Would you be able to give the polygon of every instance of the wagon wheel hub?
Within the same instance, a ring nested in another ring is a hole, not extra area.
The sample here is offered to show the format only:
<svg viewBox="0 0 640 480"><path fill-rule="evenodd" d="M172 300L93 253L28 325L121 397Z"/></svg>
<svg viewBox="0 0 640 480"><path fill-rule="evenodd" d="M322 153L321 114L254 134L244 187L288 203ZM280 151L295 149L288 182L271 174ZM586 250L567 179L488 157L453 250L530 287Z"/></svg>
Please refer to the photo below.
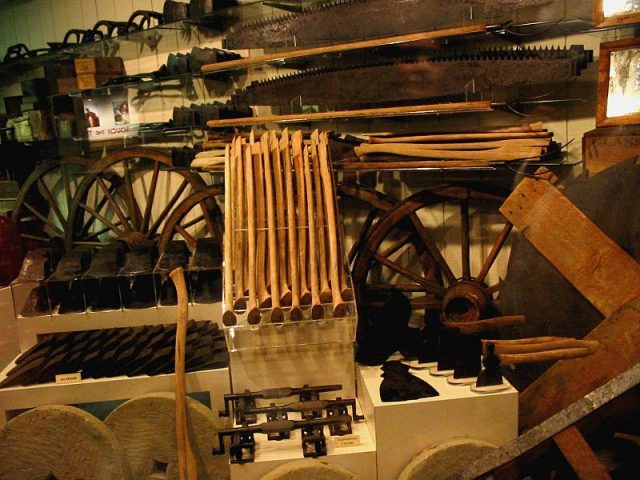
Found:
<svg viewBox="0 0 640 480"><path fill-rule="evenodd" d="M442 320L448 322L467 322L480 320L483 316L492 306L492 297L487 286L476 281L470 280L459 279L447 289L443 298L442 307Z"/></svg>

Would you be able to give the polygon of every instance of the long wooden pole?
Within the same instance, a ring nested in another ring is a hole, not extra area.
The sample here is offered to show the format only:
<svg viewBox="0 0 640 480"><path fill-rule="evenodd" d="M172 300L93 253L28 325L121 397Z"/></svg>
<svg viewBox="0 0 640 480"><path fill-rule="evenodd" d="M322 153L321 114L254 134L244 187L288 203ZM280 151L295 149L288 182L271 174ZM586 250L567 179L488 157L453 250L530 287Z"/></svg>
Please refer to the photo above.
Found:
<svg viewBox="0 0 640 480"><path fill-rule="evenodd" d="M303 144L301 131L296 131L292 136L291 142L296 186L297 202L298 224L301 227L298 232L299 256L300 302L304 305L310 304L312 299L308 284L307 266L308 258L307 227L307 200L305 190L305 186L303 162Z"/></svg>
<svg viewBox="0 0 640 480"><path fill-rule="evenodd" d="M272 130L270 142L272 151L275 194L278 252L278 264L281 300L281 304L287 306L291 306L291 292L289 288L289 282L287 260L287 239L286 210L284 198L284 181L279 142L275 130Z"/></svg>
<svg viewBox="0 0 640 480"><path fill-rule="evenodd" d="M253 324L259 323L261 319L256 290L257 290L256 281L256 219L255 202L253 157L251 145L245 145L245 176L247 195L247 224L248 246L248 303L247 307L248 311L247 318L248 323Z"/></svg>
<svg viewBox="0 0 640 480"><path fill-rule="evenodd" d="M234 214L232 206L234 190L233 169L232 164L230 146L225 147L225 171L224 175L225 187L224 207L225 205L224 220L223 253L224 267L224 302L223 323L228 326L235 325L237 321L235 313L233 311L233 275L232 246L234 241L233 228L233 222Z"/></svg>

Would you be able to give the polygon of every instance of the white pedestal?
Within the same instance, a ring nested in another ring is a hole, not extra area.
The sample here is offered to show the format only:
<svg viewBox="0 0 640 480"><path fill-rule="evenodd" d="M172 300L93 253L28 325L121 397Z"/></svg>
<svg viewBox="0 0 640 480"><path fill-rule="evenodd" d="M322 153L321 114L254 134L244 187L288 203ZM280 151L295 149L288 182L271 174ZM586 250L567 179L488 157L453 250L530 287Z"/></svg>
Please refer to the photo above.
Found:
<svg viewBox="0 0 640 480"><path fill-rule="evenodd" d="M164 374L155 376L119 377L83 380L77 383L63 384L50 383L21 387L0 388L0 428L9 420L24 410L44 405L59 404L77 404L127 399L152 392L175 391L175 374ZM209 392L212 412L216 412L224 408L224 394L230 391L229 368L186 373L186 393ZM0 374L0 381L6 379L6 373L16 364L14 359Z"/></svg>
<svg viewBox="0 0 640 480"><path fill-rule="evenodd" d="M267 473L284 464L302 459L301 433L298 429L291 433L291 439L276 441L268 441L266 435L260 434L255 435L256 442L255 461L246 464L230 464L231 480L258 480ZM329 436L328 427L324 427L328 454L317 458L328 463L342 466L354 473L362 480L376 480L376 455L373 440L364 421L357 423L352 423L353 435L359 438L360 444L356 446L336 446L336 439L340 442L340 437ZM259 423L266 420L263 415L258 415ZM293 414L289 417L295 420L301 418ZM358 413L360 408L358 404Z"/></svg>
<svg viewBox="0 0 640 480"><path fill-rule="evenodd" d="M441 394L437 397L401 402L382 402L379 391L382 380L380 367L357 366L358 398L365 414L377 450L378 480L395 480L409 461L426 447L440 444L457 436L483 440L499 445L503 444L517 436L518 414L518 392L513 388L498 393L482 394L472 392L469 386L456 386L448 384L446 378L431 376L427 370L411 370L412 374L426 381Z"/></svg>

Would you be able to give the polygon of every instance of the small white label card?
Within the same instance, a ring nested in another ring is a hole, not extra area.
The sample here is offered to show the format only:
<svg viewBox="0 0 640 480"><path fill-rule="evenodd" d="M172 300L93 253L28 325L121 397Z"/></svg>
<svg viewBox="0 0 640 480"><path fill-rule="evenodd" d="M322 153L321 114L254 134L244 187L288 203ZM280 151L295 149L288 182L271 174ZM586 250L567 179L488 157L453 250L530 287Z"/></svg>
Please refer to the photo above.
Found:
<svg viewBox="0 0 640 480"><path fill-rule="evenodd" d="M82 381L81 375L80 371L75 373L59 374L55 375L55 384L62 384L77 383Z"/></svg>
<svg viewBox="0 0 640 480"><path fill-rule="evenodd" d="M350 434L352 435L347 435L334 437L335 441L335 446L336 448L360 446L360 436L357 434Z"/></svg>

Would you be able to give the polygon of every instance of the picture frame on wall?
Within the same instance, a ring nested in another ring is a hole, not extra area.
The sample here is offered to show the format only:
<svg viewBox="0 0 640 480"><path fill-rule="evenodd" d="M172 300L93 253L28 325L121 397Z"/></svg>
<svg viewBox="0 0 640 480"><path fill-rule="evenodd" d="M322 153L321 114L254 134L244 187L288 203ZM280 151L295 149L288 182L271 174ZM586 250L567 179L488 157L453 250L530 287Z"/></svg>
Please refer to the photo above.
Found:
<svg viewBox="0 0 640 480"><path fill-rule="evenodd" d="M640 24L640 0L594 0L594 5L593 22L595 27L598 28L631 24Z"/></svg>
<svg viewBox="0 0 640 480"><path fill-rule="evenodd" d="M598 82L598 93L596 115L596 126L606 126L636 124L640 124L640 36L631 39L602 43L600 47Z"/></svg>

